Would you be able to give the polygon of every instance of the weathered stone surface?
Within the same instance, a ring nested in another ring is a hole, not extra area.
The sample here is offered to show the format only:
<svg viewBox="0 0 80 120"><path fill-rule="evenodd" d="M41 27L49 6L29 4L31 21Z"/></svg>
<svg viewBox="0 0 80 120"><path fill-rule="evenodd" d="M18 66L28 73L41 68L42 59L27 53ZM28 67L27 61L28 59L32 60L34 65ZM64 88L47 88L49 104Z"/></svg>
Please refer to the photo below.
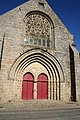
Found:
<svg viewBox="0 0 80 120"><path fill-rule="evenodd" d="M1 16L0 17L0 56L1 54L3 37L5 33L5 37L4 40L3 51L1 60L0 81L0 101L16 100L20 100L22 95L22 87L23 75L28 72L31 72L34 76L34 81L36 81L35 85L33 86L35 87L34 98L37 99L37 79L39 74L44 73L48 76L48 99L56 100L69 101L72 93L71 94L72 88L71 79L70 52L69 48L70 46L74 54L75 72L76 97L76 101L80 101L80 61L79 54L74 46L72 46L74 42L73 37L66 28L54 12L47 3L46 1L41 1L44 3L40 4L39 4L38 0L29 0L29 1L10 11ZM30 39L32 36L33 40L34 41L29 41L32 39ZM49 40L50 44L49 46L47 40ZM28 44L26 44L26 40L28 40ZM40 43L39 38L41 39L41 45ZM45 5L43 7L39 6L41 5ZM35 41L36 39L36 43L34 43ZM73 87L75 90L74 86Z"/></svg>

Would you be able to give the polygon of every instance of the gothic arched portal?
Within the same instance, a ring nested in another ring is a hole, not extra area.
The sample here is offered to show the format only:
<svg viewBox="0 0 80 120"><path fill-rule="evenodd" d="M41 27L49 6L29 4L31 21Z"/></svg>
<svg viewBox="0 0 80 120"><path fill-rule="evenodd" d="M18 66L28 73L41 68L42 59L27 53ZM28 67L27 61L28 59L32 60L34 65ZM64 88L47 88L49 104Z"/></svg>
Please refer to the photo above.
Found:
<svg viewBox="0 0 80 120"><path fill-rule="evenodd" d="M23 79L23 77L26 72L27 69L27 72L30 72L32 73L34 77L34 72L33 74L32 72L34 71L35 68L35 71L37 71L40 69L41 70L40 73L45 73L46 74L46 72L49 79L48 80L48 99L57 100L63 100L63 97L64 93L63 95L64 89L63 90L64 85L63 87L65 81L64 78L64 76L62 68L60 64L56 58L49 53L44 50L40 49L36 48L38 49L35 49L29 50L24 53L17 58L10 70L9 77L10 80L13 80L18 82L18 81L22 81ZM30 70L29 71L28 71L28 67L31 65L33 65L33 68ZM21 82L19 92L22 90L22 82ZM32 64L37 63L38 65L34 65ZM37 78L39 75L40 74L37 74ZM42 70L42 69L43 66L44 69L44 70ZM35 85L36 83L38 81L35 81ZM16 88L15 86L15 90L16 92ZM36 68L34 67L36 66ZM42 66L41 68L40 66ZM45 72L43 71L46 70L45 71ZM31 71L32 70L33 70L33 71ZM46 79L47 81L47 78Z"/></svg>

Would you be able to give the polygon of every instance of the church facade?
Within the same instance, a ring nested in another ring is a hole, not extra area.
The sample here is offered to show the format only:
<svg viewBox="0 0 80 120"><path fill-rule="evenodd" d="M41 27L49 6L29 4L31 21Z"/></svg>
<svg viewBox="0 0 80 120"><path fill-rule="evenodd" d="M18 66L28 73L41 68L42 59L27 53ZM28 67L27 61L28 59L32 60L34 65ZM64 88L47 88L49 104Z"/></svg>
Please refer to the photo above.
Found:
<svg viewBox="0 0 80 120"><path fill-rule="evenodd" d="M0 17L0 101L19 100L41 100L45 99L49 100L74 101L80 101L80 59L79 54L75 47L73 37L58 17L50 7L45 0L29 0L29 1L6 13L1 16Z"/></svg>

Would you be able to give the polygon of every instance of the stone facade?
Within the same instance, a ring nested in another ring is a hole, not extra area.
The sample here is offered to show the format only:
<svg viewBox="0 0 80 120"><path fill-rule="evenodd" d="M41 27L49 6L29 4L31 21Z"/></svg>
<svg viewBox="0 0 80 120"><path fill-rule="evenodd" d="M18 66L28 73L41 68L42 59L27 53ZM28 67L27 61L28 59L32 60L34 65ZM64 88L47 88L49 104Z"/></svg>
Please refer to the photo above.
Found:
<svg viewBox="0 0 80 120"><path fill-rule="evenodd" d="M54 12L47 3L46 1L42 0L29 0L29 1L10 11L1 16L0 17L0 57L1 55L0 64L0 101L19 100L23 99L22 98L22 89L23 76L27 73L32 73L34 76L34 84L33 99L37 99L37 88L38 76L42 73L46 74L48 78L48 99L51 100L58 100L67 101L71 100L76 101L80 101L80 76L79 71L80 73L80 61L79 54L74 45L73 37L66 28Z"/></svg>

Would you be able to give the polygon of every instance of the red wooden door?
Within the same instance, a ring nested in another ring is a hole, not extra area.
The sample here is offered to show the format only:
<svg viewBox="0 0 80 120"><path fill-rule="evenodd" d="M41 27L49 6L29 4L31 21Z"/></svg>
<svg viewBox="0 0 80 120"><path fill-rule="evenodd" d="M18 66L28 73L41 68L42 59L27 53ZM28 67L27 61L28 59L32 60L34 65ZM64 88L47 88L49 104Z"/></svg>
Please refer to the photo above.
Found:
<svg viewBox="0 0 80 120"><path fill-rule="evenodd" d="M42 75L41 73L38 77L37 90L37 99L48 99L48 79L47 75L46 75L42 73Z"/></svg>
<svg viewBox="0 0 80 120"><path fill-rule="evenodd" d="M33 99L33 89L34 85L33 82L34 78L32 74L30 73L28 73L23 76L22 89L22 99L25 100Z"/></svg>

